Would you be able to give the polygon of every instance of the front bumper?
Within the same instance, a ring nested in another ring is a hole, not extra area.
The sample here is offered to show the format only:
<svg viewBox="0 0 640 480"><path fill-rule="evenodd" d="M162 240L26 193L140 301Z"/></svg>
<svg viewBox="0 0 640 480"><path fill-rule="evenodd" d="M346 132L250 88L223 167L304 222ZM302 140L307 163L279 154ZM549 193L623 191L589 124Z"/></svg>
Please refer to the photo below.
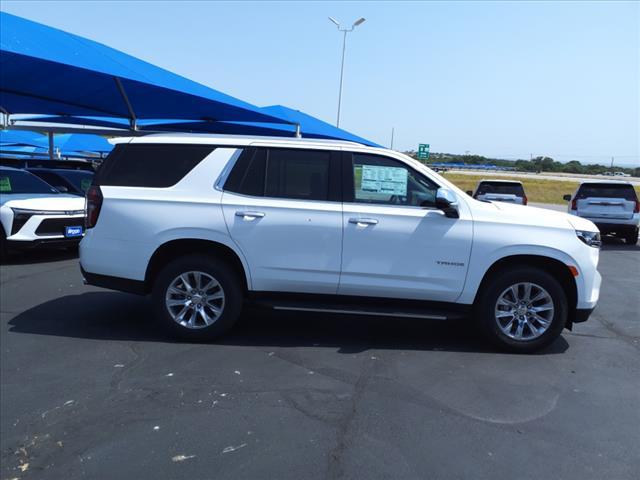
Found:
<svg viewBox="0 0 640 480"><path fill-rule="evenodd" d="M73 247L78 246L82 238L82 237L65 238L45 238L34 240L19 240L7 239L6 242L8 248L17 250L37 248L42 246L49 247Z"/></svg>

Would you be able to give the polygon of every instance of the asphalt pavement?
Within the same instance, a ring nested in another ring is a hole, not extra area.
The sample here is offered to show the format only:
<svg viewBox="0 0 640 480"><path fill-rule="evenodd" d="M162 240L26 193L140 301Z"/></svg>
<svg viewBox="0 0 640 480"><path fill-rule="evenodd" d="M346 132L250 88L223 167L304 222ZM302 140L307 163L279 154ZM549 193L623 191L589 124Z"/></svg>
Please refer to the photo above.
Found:
<svg viewBox="0 0 640 480"><path fill-rule="evenodd" d="M18 258L1 267L0 368L0 405L1 479L115 479L252 479L256 478L299 479L349 478L636 479L640 470L640 248L612 240L603 247L600 268L604 281L600 305L587 323L577 325L539 355L513 355L494 351L483 342L465 322L428 322L421 320L274 313L258 310L245 311L235 331L221 342L197 345L171 341L156 329L147 299L83 285L75 257L63 252L41 252Z"/></svg>

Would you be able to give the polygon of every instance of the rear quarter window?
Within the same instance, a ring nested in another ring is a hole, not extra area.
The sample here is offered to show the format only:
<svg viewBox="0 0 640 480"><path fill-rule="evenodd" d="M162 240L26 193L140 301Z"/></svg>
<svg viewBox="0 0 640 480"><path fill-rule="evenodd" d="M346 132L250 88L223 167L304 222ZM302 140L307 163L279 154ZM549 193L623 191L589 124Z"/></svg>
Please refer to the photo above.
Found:
<svg viewBox="0 0 640 480"><path fill-rule="evenodd" d="M109 154L96 174L95 181L96 185L165 188L173 186L188 174L191 170L214 150L216 146L208 145L142 144L119 145Z"/></svg>
<svg viewBox="0 0 640 480"><path fill-rule="evenodd" d="M630 201L637 201L637 196L635 190L631 185L622 184L618 185L614 184L582 184L580 187L576 196L577 199L592 198L623 198Z"/></svg>

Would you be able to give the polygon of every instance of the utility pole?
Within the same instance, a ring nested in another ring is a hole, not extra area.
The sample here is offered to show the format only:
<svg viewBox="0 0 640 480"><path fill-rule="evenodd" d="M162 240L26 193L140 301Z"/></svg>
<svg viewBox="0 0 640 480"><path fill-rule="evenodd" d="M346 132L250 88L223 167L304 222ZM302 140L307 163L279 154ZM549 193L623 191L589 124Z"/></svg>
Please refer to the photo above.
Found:
<svg viewBox="0 0 640 480"><path fill-rule="evenodd" d="M614 158L612 155L611 160L611 172L613 173Z"/></svg>
<svg viewBox="0 0 640 480"><path fill-rule="evenodd" d="M391 136L390 149L393 150L394 138L394 127L392 127L391 134Z"/></svg>

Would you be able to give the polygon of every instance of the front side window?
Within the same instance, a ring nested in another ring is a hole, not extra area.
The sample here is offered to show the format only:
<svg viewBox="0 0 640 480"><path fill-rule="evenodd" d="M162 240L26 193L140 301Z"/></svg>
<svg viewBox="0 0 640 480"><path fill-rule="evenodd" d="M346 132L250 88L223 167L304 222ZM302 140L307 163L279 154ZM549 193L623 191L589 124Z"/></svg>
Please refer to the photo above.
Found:
<svg viewBox="0 0 640 480"><path fill-rule="evenodd" d="M353 198L356 203L364 203L381 204L426 207L435 205L437 185L400 162L389 158L371 155L354 154L352 166L353 170L354 193Z"/></svg>

